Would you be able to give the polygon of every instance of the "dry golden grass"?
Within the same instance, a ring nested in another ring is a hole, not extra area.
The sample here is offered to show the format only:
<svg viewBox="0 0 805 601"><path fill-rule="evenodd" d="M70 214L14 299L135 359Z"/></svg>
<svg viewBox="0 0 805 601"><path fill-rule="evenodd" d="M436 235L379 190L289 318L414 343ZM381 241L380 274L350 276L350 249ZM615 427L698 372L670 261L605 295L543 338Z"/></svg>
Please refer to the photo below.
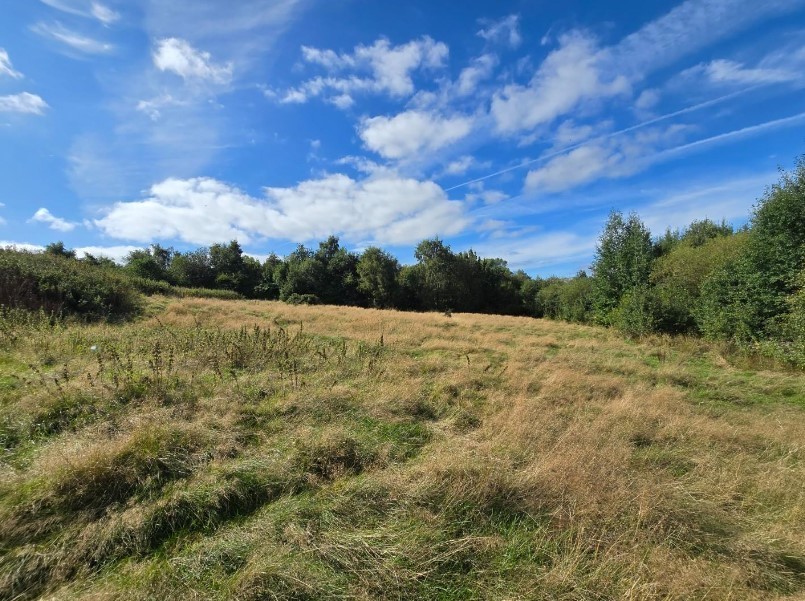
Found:
<svg viewBox="0 0 805 601"><path fill-rule="evenodd" d="M603 329L530 319L466 314L442 315L241 301L155 299L143 321L127 325L29 329L0 350L0 397L7 450L0 469L0 586L1 598L174 599L799 599L805 592L805 374L755 369L699 341L658 339L635 344ZM272 334L248 334L253 324Z"/></svg>

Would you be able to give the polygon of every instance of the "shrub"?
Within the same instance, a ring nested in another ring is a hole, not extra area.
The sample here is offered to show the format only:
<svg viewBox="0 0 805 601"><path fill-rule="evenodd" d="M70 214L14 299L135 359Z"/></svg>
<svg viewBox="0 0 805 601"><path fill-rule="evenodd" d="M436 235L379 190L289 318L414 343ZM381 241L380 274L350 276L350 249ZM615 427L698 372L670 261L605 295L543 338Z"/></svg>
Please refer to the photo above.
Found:
<svg viewBox="0 0 805 601"><path fill-rule="evenodd" d="M643 336L650 333L654 330L654 302L653 292L646 286L639 286L630 290L623 295L618 305L611 314L612 324L628 336L633 337Z"/></svg>
<svg viewBox="0 0 805 601"><path fill-rule="evenodd" d="M695 331L698 327L695 316L700 299L702 285L711 274L739 256L746 243L746 233L733 236L723 236L714 238L699 245L683 242L654 263L650 279L652 286L654 327L659 331L666 333L685 333Z"/></svg>
<svg viewBox="0 0 805 601"><path fill-rule="evenodd" d="M772 343L764 345L763 349L783 360L805 370L805 270L803 270L797 281L800 286L799 290L788 298L789 311L780 319L774 333L775 338Z"/></svg>
<svg viewBox="0 0 805 601"><path fill-rule="evenodd" d="M320 304L320 300L316 295L310 294L305 294L291 293L285 300L286 303L296 305L304 304L307 305L316 305Z"/></svg>
<svg viewBox="0 0 805 601"><path fill-rule="evenodd" d="M223 289L197 288L171 287L170 293L179 297L184 298L192 297L197 298L207 298L223 300L240 300L245 297L236 291Z"/></svg>
<svg viewBox="0 0 805 601"><path fill-rule="evenodd" d="M100 267L73 259L48 253L34 253L0 248L0 305L31 310L42 310L56 314L81 316L87 319L118 318L134 314L140 310L140 298L135 287L127 278L111 269Z"/></svg>
<svg viewBox="0 0 805 601"><path fill-rule="evenodd" d="M138 276L128 276L133 286L140 292L146 295L151 295L158 294L169 295L172 293L173 287L168 282L150 279Z"/></svg>

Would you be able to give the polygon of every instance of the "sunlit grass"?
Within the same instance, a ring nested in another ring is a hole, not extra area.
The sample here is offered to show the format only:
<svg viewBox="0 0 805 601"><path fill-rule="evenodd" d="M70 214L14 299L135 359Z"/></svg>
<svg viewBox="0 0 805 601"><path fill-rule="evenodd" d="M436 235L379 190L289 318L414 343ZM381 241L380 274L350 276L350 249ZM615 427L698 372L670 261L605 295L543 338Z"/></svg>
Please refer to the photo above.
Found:
<svg viewBox="0 0 805 601"><path fill-rule="evenodd" d="M742 599L797 598L805 592L805 471L803 460L805 375L752 364L699 341L662 339L631 342L603 329L522 318L458 314L424 314L260 302L153 297L140 321L123 325L63 325L44 319L8 319L0 332L0 598L255 599Z"/></svg>

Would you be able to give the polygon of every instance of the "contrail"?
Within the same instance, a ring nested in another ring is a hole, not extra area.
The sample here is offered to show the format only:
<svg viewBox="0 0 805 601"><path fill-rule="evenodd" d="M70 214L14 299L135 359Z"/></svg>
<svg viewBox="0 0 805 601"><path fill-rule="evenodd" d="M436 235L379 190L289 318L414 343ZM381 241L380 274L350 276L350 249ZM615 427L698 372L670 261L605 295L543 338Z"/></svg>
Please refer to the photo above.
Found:
<svg viewBox="0 0 805 601"><path fill-rule="evenodd" d="M498 176L540 162L545 161L581 147L597 142L609 139L676 117L703 109L728 100L756 89L761 86L756 85L669 113L611 133L605 134L568 146L537 158L522 162L514 166L446 188L444 192L447 192Z"/></svg>
<svg viewBox="0 0 805 601"><path fill-rule="evenodd" d="M658 153L659 157L673 156L698 147L737 137L754 134L753 133L786 125L805 119L805 111L795 115L774 120L728 132L678 146Z"/></svg>

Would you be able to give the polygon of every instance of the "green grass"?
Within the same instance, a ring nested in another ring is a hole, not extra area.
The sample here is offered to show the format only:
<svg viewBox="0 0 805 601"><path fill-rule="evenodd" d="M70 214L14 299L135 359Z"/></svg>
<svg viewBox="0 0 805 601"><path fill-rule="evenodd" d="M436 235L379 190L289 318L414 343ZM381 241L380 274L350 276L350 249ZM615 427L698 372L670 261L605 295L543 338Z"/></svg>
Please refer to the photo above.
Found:
<svg viewBox="0 0 805 601"><path fill-rule="evenodd" d="M189 599L755 599L792 598L805 592L803 409L804 374L735 366L709 347L628 342L600 329L526 319L463 315L420 315L271 303L153 297L140 321L124 324L64 324L16 316L0 329L0 599L64 598Z"/></svg>

